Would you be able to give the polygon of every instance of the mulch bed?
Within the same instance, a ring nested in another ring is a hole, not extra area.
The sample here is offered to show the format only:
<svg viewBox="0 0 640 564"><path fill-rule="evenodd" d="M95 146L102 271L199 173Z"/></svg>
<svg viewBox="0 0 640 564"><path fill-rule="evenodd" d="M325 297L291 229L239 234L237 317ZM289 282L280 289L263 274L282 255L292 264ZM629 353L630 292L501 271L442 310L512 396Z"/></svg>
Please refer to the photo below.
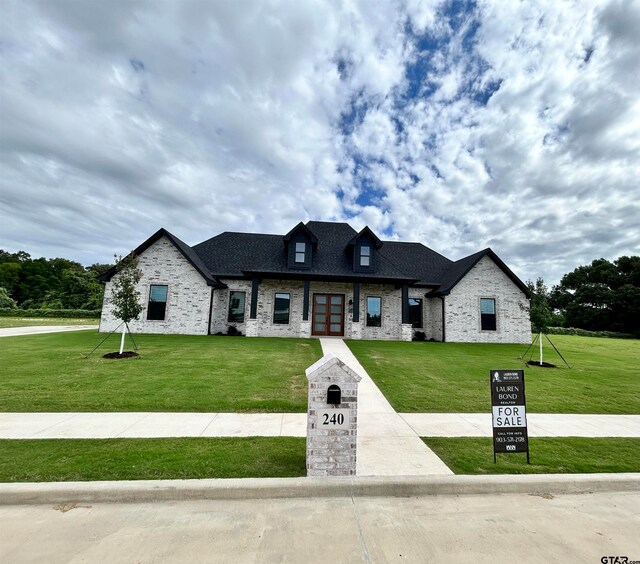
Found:
<svg viewBox="0 0 640 564"><path fill-rule="evenodd" d="M526 364L533 367L552 368L556 368L556 364L548 363L544 361L541 363L538 361L529 360Z"/></svg>
<svg viewBox="0 0 640 564"><path fill-rule="evenodd" d="M112 359L119 359L137 357L140 355L136 352L132 351L125 351L121 354L117 352L115 352L107 353L103 355L103 358Z"/></svg>

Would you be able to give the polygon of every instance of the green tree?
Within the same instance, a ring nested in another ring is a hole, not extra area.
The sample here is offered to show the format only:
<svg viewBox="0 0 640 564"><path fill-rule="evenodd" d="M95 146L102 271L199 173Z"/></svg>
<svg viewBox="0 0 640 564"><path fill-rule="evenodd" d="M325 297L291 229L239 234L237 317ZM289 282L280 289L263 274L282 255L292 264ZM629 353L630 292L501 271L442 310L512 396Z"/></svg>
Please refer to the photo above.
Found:
<svg viewBox="0 0 640 564"><path fill-rule="evenodd" d="M533 333L546 332L551 323L553 317L548 298L549 292L542 278L538 278L534 284L532 281L527 281L527 286L531 294L530 308L529 310Z"/></svg>
<svg viewBox="0 0 640 564"><path fill-rule="evenodd" d="M111 297L112 305L112 312L115 317L122 320L123 324L119 355L123 353L125 335L128 328L128 323L134 319L138 319L143 307L140 302L140 293L137 289L137 285L142 277L142 273L139 268L138 258L133 253L122 259L117 262L117 273L112 279L113 288Z"/></svg>
<svg viewBox="0 0 640 564"><path fill-rule="evenodd" d="M573 271L564 275L559 285L553 287L549 297L551 307L562 311L565 316L567 326L596 331L603 330L640 334L640 256L623 256L612 262L605 259L594 260L590 265L580 266Z"/></svg>
<svg viewBox="0 0 640 564"><path fill-rule="evenodd" d="M6 288L0 286L0 308L17 308L17 302L11 298Z"/></svg>

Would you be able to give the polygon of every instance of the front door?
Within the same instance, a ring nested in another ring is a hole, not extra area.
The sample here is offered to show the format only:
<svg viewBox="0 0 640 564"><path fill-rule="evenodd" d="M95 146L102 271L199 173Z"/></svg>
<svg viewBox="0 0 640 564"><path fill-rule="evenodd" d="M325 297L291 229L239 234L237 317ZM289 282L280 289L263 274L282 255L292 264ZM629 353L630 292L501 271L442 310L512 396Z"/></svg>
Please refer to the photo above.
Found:
<svg viewBox="0 0 640 564"><path fill-rule="evenodd" d="M314 294L313 305L312 335L339 336L344 336L344 295L322 294Z"/></svg>

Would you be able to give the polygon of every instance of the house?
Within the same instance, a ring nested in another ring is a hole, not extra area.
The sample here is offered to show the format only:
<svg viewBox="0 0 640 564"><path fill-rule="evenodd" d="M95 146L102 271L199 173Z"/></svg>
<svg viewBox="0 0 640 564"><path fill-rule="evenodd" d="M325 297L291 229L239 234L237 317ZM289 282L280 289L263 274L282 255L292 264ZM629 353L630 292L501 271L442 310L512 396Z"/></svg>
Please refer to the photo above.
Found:
<svg viewBox="0 0 640 564"><path fill-rule="evenodd" d="M368 226L357 233L348 223L310 221L296 225L287 235L225 232L191 247L162 228L135 249L143 275L138 288L144 302L144 308L139 320L130 324L132 331L149 333L210 334L226 332L231 325L248 336L312 337L321 336L341 336L354 339L411 340L417 330L436 341L530 343L529 294L526 286L490 248L453 262L420 243L382 241ZM112 278L118 275L114 267L103 276L106 286L100 328L102 332L113 331L120 323L111 313Z"/></svg>

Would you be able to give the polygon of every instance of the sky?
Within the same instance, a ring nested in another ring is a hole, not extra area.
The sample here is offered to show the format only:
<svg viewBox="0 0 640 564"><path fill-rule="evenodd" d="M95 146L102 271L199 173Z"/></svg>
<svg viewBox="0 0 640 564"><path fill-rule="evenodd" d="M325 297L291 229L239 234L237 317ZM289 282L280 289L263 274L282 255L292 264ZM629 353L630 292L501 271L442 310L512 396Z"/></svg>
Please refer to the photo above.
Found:
<svg viewBox="0 0 640 564"><path fill-rule="evenodd" d="M489 246L524 280L542 277L551 285L579 265L640 252L640 0L351 1L49 0L3 0L0 22L0 249L39 256L68 258L83 263L112 262L114 254L127 254L162 226L191 245L225 231L286 233L301 220L346 221L358 230L367 225L383 239L421 242L455 261Z"/></svg>

